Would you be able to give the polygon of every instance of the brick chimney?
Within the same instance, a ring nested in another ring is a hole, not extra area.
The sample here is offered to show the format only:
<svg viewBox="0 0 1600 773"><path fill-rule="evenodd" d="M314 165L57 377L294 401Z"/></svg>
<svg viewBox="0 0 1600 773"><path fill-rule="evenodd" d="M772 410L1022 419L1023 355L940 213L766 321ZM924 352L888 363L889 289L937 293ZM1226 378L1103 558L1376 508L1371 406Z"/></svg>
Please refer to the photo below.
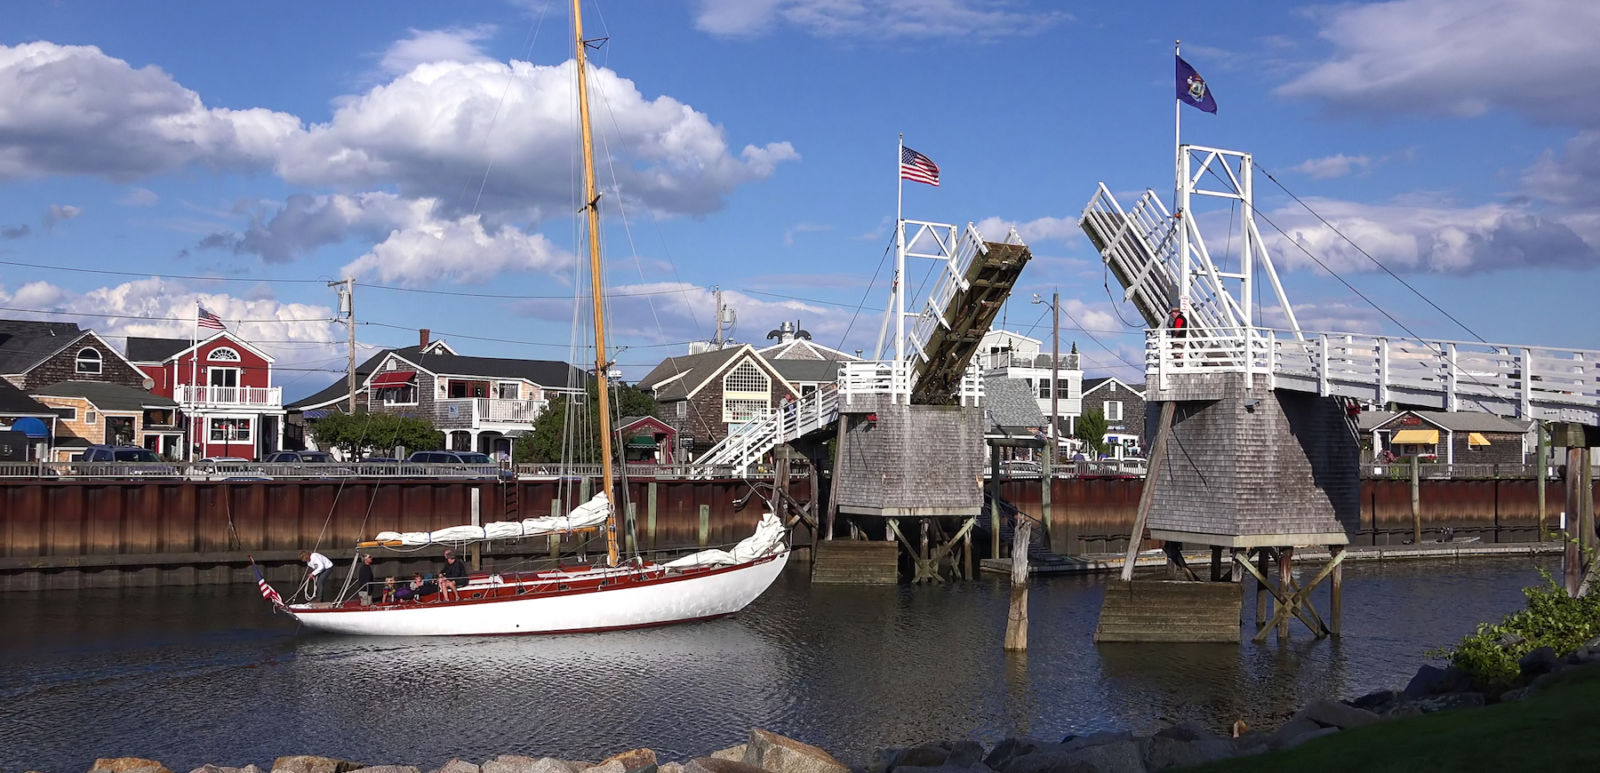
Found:
<svg viewBox="0 0 1600 773"><path fill-rule="evenodd" d="M430 329L426 328L419 329L419 346L422 348L426 348L430 342Z"/></svg>

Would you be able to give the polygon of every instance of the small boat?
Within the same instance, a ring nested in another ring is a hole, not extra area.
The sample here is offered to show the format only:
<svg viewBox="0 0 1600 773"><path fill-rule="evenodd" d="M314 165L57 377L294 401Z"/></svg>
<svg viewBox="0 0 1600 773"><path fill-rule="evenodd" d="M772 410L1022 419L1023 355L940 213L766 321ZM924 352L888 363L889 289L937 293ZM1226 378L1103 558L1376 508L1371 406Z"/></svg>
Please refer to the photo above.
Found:
<svg viewBox="0 0 1600 773"><path fill-rule="evenodd" d="M578 101L582 136L598 395L600 456L604 490L568 515L410 533L385 532L360 547L412 547L436 543L459 544L478 540L510 539L604 530L608 550L604 563L518 573L470 575L453 600L428 599L372 605L369 600L351 599L333 603L286 604L264 579L259 580L263 596L311 630L354 635L407 636L576 633L628 629L710 619L736 613L760 596L775 580L788 562L787 529L772 512L765 513L753 534L728 551L704 550L663 564L619 558L616 520L612 416L610 411L599 241L599 214L586 79L586 49L578 0L573 1Z"/></svg>

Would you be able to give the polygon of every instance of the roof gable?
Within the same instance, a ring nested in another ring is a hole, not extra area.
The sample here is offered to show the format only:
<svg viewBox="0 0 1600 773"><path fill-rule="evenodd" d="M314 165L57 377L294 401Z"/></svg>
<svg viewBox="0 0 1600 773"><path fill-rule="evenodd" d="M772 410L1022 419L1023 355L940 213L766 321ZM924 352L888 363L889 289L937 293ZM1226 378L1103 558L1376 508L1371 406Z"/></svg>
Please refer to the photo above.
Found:
<svg viewBox="0 0 1600 773"><path fill-rule="evenodd" d="M698 380L698 384L688 391L685 397L692 397L718 376L748 358L787 390L798 394L798 390L754 349L748 343L734 350L734 355L723 362L717 368L709 370L704 377Z"/></svg>
<svg viewBox="0 0 1600 773"><path fill-rule="evenodd" d="M666 358L637 383L637 388L655 392L657 399L681 399L696 391L711 375L744 350L749 348L748 344L699 353Z"/></svg>
<svg viewBox="0 0 1600 773"><path fill-rule="evenodd" d="M1143 398L1143 385L1130 385L1113 376L1084 380L1081 396L1085 398L1089 397L1091 392L1100 389L1109 383L1114 383L1138 397Z"/></svg>
<svg viewBox="0 0 1600 773"><path fill-rule="evenodd" d="M79 340L84 332L74 323L49 322L30 320L0 320L0 373L17 374L26 372L74 341Z"/></svg>
<svg viewBox="0 0 1600 773"><path fill-rule="evenodd" d="M140 411L146 408L177 408L177 403L171 399L129 386L108 382L66 381L35 389L31 394L42 397L64 397L85 399L102 410L123 411Z"/></svg>
<svg viewBox="0 0 1600 773"><path fill-rule="evenodd" d="M8 381L0 378L0 415L15 416L54 416L51 410Z"/></svg>

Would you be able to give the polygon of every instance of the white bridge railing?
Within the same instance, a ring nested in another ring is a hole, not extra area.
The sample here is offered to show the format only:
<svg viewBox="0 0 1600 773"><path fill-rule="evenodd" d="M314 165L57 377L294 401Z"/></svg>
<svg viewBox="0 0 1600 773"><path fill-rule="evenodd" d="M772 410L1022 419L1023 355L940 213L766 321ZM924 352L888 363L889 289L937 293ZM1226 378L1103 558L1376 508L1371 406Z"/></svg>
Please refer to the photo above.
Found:
<svg viewBox="0 0 1600 773"><path fill-rule="evenodd" d="M856 361L842 363L839 373L838 390L847 405L853 403L855 398L876 395L895 395L908 403L912 385L913 370L908 362L885 361ZM958 398L961 405L976 405L981 402L984 392L982 369L975 364L968 367L962 377Z"/></svg>
<svg viewBox="0 0 1600 773"><path fill-rule="evenodd" d="M759 461L776 446L829 426L837 420L839 389L832 385L825 385L797 402L787 403L776 409L764 409L751 418L731 429L726 437L693 463L700 467L730 467L737 471L742 471Z"/></svg>
<svg viewBox="0 0 1600 773"><path fill-rule="evenodd" d="M1395 402L1450 411L1476 411L1517 418L1569 421L1593 425L1600 424L1600 350L1569 350L1490 343L1441 340L1425 341L1355 333L1305 333L1302 341L1288 331L1263 328L1193 329L1180 338L1167 329L1149 330L1146 345L1147 378L1161 390L1172 389L1180 376L1228 372L1266 375L1270 387L1354 398L1377 403Z"/></svg>

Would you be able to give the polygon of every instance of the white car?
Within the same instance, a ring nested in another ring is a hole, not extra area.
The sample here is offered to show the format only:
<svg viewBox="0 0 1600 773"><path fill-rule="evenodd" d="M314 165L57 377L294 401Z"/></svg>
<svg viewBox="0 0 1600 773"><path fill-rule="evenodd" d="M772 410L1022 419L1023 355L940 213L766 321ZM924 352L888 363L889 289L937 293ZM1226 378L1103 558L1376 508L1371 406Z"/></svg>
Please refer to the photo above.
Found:
<svg viewBox="0 0 1600 773"><path fill-rule="evenodd" d="M195 461L189 466L188 475L192 479L216 481L220 480L271 480L270 476L265 474L260 464L241 457L207 457Z"/></svg>

